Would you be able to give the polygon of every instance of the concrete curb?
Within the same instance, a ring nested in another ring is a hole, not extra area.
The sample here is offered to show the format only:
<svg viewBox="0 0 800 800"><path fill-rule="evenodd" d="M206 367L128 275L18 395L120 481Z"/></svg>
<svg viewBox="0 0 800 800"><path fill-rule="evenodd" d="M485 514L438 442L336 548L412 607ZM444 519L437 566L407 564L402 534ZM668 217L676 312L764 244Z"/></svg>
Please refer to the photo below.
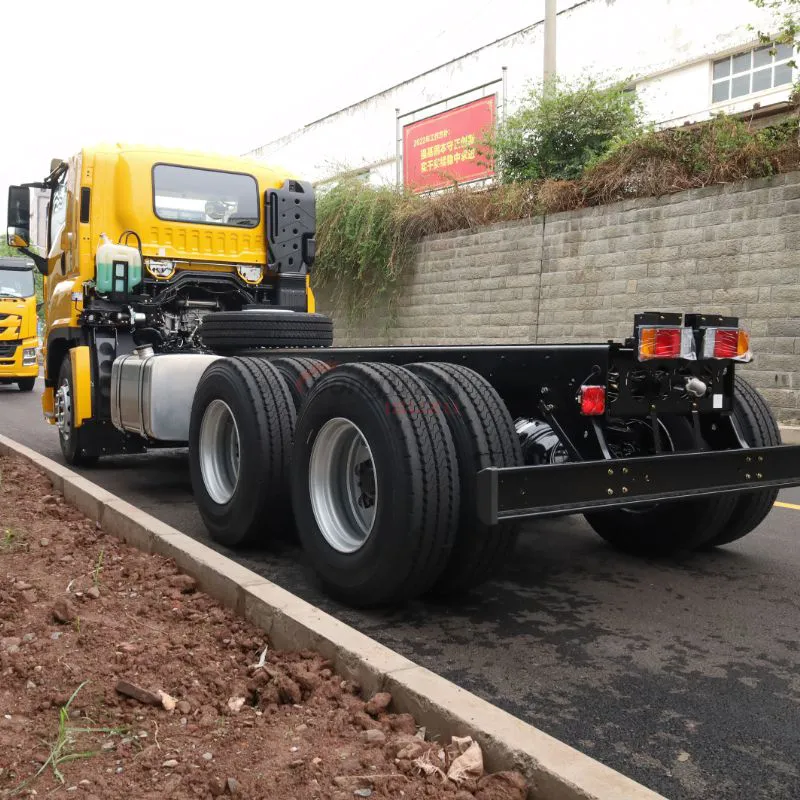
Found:
<svg viewBox="0 0 800 800"><path fill-rule="evenodd" d="M175 559L179 567L198 581L199 588L264 630L275 647L282 649L313 649L333 661L339 674L357 681L368 695L381 689L392 693L394 710L411 713L431 734L444 740L453 735L472 735L481 745L487 770L517 769L527 777L531 786L530 797L539 800L660 800L665 798L411 661L237 563L158 520L61 465L0 434L0 453L20 456L44 471L64 497L114 536L139 549Z"/></svg>
<svg viewBox="0 0 800 800"><path fill-rule="evenodd" d="M784 444L792 444L796 445L800 444L800 426L791 426L781 425L780 427L781 437Z"/></svg>

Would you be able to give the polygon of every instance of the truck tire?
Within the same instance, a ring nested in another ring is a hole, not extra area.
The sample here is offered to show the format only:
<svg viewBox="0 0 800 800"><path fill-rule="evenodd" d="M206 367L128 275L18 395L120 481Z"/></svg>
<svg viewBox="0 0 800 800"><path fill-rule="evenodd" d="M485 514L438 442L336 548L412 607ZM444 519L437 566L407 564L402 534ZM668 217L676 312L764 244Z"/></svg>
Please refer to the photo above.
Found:
<svg viewBox="0 0 800 800"><path fill-rule="evenodd" d="M204 345L215 352L225 354L263 348L315 348L330 347L333 339L333 325L330 318L321 314L289 311L276 309L254 309L232 312L218 312L205 315L200 330L200 337Z"/></svg>
<svg viewBox="0 0 800 800"><path fill-rule="evenodd" d="M776 446L782 444L779 427L765 400L744 378L736 375L734 390L734 418L739 425L743 438L752 447ZM766 489L761 491L743 493L739 495L732 515L727 525L714 537L704 544L707 549L731 543L743 537L758 527L771 510L778 496L778 489Z"/></svg>
<svg viewBox="0 0 800 800"><path fill-rule="evenodd" d="M328 593L354 606L363 607L406 602L427 592L445 569L455 540L460 499L458 467L452 436L444 416L429 412L437 401L424 383L407 369L387 364L353 363L336 367L317 380L298 417L291 468L293 509L301 542Z"/></svg>
<svg viewBox="0 0 800 800"><path fill-rule="evenodd" d="M720 495L660 503L638 509L631 507L585 514L586 520L595 531L615 548L627 553L645 556L662 556L698 549L718 534L727 524L736 505L736 495ZM694 450L694 438L691 424L683 417L664 417L662 421L676 451Z"/></svg>
<svg viewBox="0 0 800 800"><path fill-rule="evenodd" d="M29 378L21 378L16 381L20 392L29 392L33 390L35 384L35 380L34 376Z"/></svg>
<svg viewBox="0 0 800 800"><path fill-rule="evenodd" d="M289 389L295 408L298 414L303 401L310 391L317 379L331 368L326 362L316 359L300 357L284 357L269 360L271 364L276 367L283 377Z"/></svg>
<svg viewBox="0 0 800 800"><path fill-rule="evenodd" d="M230 547L265 539L291 522L288 486L288 468L295 417L294 405L288 388L279 371L266 360L254 358L231 358L214 361L204 372L196 390L191 411L189 441L189 466L194 497L207 528L214 541Z"/></svg>
<svg viewBox="0 0 800 800"><path fill-rule="evenodd" d="M68 351L62 360L58 376L58 385L55 390L54 400L56 421L59 434L59 442L62 454L67 464L74 466L90 466L95 464L99 458L95 455L87 455L83 443L83 433L80 427L76 428L74 422L74 391L70 356Z"/></svg>
<svg viewBox="0 0 800 800"><path fill-rule="evenodd" d="M458 463L461 488L461 502L458 531L452 553L445 569L433 588L434 593L444 596L469 590L487 580L506 559L513 548L519 525L509 520L492 526L482 523L477 516L477 472L488 466L505 467L522 466L523 462L519 441L513 421L506 407L492 385L476 372L463 366L444 363L422 363L408 366L409 370L426 382L439 404L438 411L444 415L453 437Z"/></svg>

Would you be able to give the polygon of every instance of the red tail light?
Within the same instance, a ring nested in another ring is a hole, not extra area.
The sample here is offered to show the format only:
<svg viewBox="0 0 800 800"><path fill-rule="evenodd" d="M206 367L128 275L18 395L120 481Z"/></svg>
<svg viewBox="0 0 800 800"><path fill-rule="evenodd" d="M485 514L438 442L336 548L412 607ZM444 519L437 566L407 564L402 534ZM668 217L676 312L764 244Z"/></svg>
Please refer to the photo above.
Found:
<svg viewBox="0 0 800 800"><path fill-rule="evenodd" d="M682 349L682 328L650 327L639 329L639 360L680 358Z"/></svg>
<svg viewBox="0 0 800 800"><path fill-rule="evenodd" d="M606 399L606 391L604 386L582 386L580 389L580 396L581 414L589 416L603 415L605 413Z"/></svg>
<svg viewBox="0 0 800 800"><path fill-rule="evenodd" d="M746 331L739 329L717 328L709 328L705 331L704 350L704 356L707 358L711 357L721 359L732 359L745 362L750 361L752 357L750 349L749 336Z"/></svg>

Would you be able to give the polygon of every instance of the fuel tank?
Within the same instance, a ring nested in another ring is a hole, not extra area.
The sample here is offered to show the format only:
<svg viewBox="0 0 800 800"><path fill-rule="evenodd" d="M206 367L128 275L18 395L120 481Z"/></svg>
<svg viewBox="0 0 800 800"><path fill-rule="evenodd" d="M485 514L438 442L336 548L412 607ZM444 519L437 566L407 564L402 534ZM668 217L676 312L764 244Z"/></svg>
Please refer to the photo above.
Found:
<svg viewBox="0 0 800 800"><path fill-rule="evenodd" d="M151 346L144 346L113 360L111 382L111 415L114 426L120 430L136 433L153 440L181 443L188 442L191 409L195 390L205 369L221 356L192 353L155 354Z"/></svg>

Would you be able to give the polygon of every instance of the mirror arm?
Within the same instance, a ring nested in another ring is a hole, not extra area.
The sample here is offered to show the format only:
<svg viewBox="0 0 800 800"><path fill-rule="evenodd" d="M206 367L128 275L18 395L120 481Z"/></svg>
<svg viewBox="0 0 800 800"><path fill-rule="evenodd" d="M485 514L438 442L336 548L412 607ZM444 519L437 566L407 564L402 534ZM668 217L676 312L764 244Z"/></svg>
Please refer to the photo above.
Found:
<svg viewBox="0 0 800 800"><path fill-rule="evenodd" d="M43 275L48 275L48 260L45 258L33 252L28 248L23 247L18 249L23 253L32 259L39 272Z"/></svg>

